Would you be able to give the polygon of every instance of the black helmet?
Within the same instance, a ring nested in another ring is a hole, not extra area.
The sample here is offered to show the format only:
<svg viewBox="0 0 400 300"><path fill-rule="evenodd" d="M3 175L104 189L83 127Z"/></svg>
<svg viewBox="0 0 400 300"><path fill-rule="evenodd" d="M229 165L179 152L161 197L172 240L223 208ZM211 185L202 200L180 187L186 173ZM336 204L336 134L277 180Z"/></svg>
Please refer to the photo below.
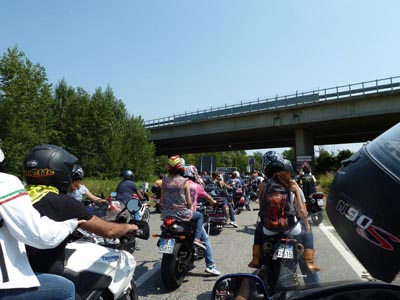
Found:
<svg viewBox="0 0 400 300"><path fill-rule="evenodd" d="M284 163L286 171L288 171L293 177L295 174L292 163L289 159L284 158Z"/></svg>
<svg viewBox="0 0 400 300"><path fill-rule="evenodd" d="M62 192L66 192L72 181L72 171L78 159L76 157L57 145L41 145L33 148L25 158L23 162L24 176L27 184L52 186L58 188Z"/></svg>
<svg viewBox="0 0 400 300"><path fill-rule="evenodd" d="M284 159L282 155L273 150L269 151L268 151L263 155L262 160L262 165L265 173L267 177L271 178L274 173L278 171L283 171L286 169Z"/></svg>
<svg viewBox="0 0 400 300"><path fill-rule="evenodd" d="M126 180L132 180L134 179L134 175L133 171L129 170L125 170L123 173L123 178Z"/></svg>
<svg viewBox="0 0 400 300"><path fill-rule="evenodd" d="M342 162L342 166L337 172L331 184L327 200L327 212L333 226L346 244L373 277L385 281L392 281L400 270L400 227L398 221L400 210L400 202L398 198L400 187L400 122L398 124L361 148L358 152Z"/></svg>
<svg viewBox="0 0 400 300"><path fill-rule="evenodd" d="M82 180L84 175L84 171L83 171L82 167L81 167L77 165L75 165L72 171L72 177L74 181L81 180Z"/></svg>

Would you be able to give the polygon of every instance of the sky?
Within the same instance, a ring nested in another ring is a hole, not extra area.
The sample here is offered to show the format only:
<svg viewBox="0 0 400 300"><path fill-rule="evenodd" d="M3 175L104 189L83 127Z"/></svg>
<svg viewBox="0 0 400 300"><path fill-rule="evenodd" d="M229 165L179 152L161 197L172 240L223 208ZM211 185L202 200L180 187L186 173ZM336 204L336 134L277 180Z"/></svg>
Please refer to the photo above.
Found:
<svg viewBox="0 0 400 300"><path fill-rule="evenodd" d="M45 68L49 82L55 85L64 78L71 87L80 87L93 94L96 88L111 87L116 97L124 102L129 113L134 116L150 120L198 110L295 93L356 83L400 75L400 22L398 16L400 0L336 0L332 1L310 0L281 0L277 1L259 0L157 0L140 1L136 0L71 0L65 1L43 0L1 0L0 19L0 56L7 52L7 48L17 46L32 62ZM349 149L347 145L336 145L334 150ZM354 149L358 149L361 144L356 144Z"/></svg>

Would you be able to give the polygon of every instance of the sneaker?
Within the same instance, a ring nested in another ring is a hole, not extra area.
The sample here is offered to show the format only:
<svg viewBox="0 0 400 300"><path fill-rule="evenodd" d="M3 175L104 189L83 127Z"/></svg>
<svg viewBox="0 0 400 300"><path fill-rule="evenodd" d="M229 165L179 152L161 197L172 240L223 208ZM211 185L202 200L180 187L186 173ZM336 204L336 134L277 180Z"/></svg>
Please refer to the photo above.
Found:
<svg viewBox="0 0 400 300"><path fill-rule="evenodd" d="M206 248L204 244L199 240L198 239L194 239L194 240L193 244L205 250Z"/></svg>
<svg viewBox="0 0 400 300"><path fill-rule="evenodd" d="M221 275L221 272L214 267L207 267L205 270L205 272L211 274L215 276L217 276Z"/></svg>
<svg viewBox="0 0 400 300"><path fill-rule="evenodd" d="M237 223L233 221L230 221L229 224L236 228L238 227Z"/></svg>

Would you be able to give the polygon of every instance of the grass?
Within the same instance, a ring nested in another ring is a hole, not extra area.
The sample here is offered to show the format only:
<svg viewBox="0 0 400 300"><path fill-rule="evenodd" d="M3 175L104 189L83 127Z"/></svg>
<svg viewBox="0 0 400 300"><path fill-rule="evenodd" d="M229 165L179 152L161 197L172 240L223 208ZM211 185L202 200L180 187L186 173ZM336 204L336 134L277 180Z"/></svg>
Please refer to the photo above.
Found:
<svg viewBox="0 0 400 300"><path fill-rule="evenodd" d="M334 177L335 173L331 172L327 172L327 173L322 174L319 176L318 177L318 185L320 190L326 194L328 193L331 183Z"/></svg>
<svg viewBox="0 0 400 300"><path fill-rule="evenodd" d="M99 195L104 194L104 196L106 196L111 192L116 191L116 189L118 185L121 180L121 178L109 179L108 180L100 179L84 178L83 180L83 184L88 188L91 193L95 195ZM138 189L142 189L142 181L137 181L139 182L136 182ZM152 185L155 180L155 176L153 181L149 182L149 189L150 191ZM151 190L149 194L150 196L151 194Z"/></svg>

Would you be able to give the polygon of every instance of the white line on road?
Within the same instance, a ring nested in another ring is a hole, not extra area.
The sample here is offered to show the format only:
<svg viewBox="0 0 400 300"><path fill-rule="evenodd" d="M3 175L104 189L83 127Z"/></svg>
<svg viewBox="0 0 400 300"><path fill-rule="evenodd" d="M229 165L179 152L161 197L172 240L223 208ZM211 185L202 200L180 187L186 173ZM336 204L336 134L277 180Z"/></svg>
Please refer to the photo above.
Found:
<svg viewBox="0 0 400 300"><path fill-rule="evenodd" d="M157 272L160 270L160 266L161 266L160 262L158 262L152 268L147 271L141 276L136 280L135 280L137 287L139 287Z"/></svg>
<svg viewBox="0 0 400 300"><path fill-rule="evenodd" d="M331 232L331 230L334 230L333 226L326 226L321 223L319 226L322 231L330 241L333 245L343 257L354 271L359 275L361 276L365 271L366 273L365 269L358 261L342 244Z"/></svg>

